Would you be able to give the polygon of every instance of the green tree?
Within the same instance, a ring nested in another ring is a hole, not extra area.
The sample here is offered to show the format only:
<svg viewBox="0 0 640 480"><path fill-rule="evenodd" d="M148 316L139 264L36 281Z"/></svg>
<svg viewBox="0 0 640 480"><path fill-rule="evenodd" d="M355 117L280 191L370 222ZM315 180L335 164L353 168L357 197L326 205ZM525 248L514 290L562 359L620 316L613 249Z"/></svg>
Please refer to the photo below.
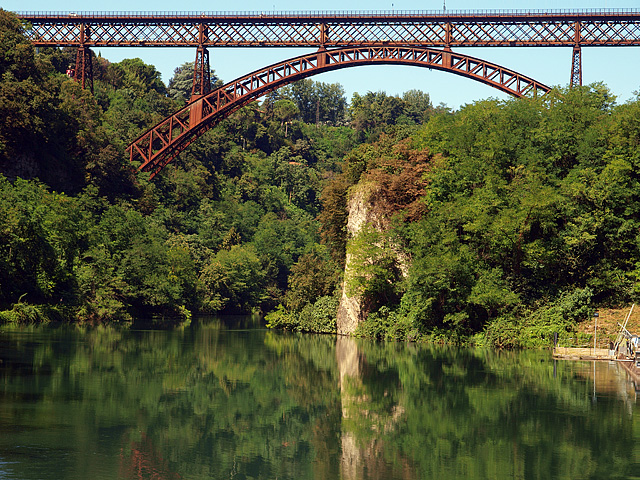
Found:
<svg viewBox="0 0 640 480"><path fill-rule="evenodd" d="M319 122L330 122L334 124L340 123L343 119L346 112L346 100L343 87L338 84L328 84L320 82L315 82L309 79L305 79L293 83L279 91L278 95L283 98L292 100L297 106L299 110L301 119L303 122L315 124Z"/></svg>
<svg viewBox="0 0 640 480"><path fill-rule="evenodd" d="M234 245L228 250L220 250L203 269L200 278L205 290L204 304L206 309L213 312L240 313L249 312L262 301L265 277L255 248L251 245L244 246Z"/></svg>
<svg viewBox="0 0 640 480"><path fill-rule="evenodd" d="M319 253L313 252L314 253L303 254L291 268L291 274L288 281L288 288L285 298L285 303L288 309L295 312L300 312L305 305L314 303L321 297L331 295L336 287L338 276L336 266L326 255L320 255Z"/></svg>
<svg viewBox="0 0 640 480"><path fill-rule="evenodd" d="M138 57L133 59L125 59L117 64L123 73L122 82L122 88L129 88L139 93L145 93L152 90L162 94L166 94L166 87L161 80L161 73L152 65L146 64Z"/></svg>
<svg viewBox="0 0 640 480"><path fill-rule="evenodd" d="M282 99L275 102L272 108L273 116L276 121L280 122L281 126L285 126L285 138L287 137L288 125L292 119L296 117L300 112L298 108L292 100Z"/></svg>
<svg viewBox="0 0 640 480"><path fill-rule="evenodd" d="M320 224L320 232L323 243L329 247L330 255L334 262L343 267L345 262L347 234L346 229L348 217L347 204L347 194L348 184L344 175L337 175L326 182L321 195L322 210L318 217Z"/></svg>
<svg viewBox="0 0 640 480"><path fill-rule="evenodd" d="M416 124L424 124L434 114L435 110L432 104L429 94L421 91L413 89L406 92L402 95L404 106L402 115L406 118L405 122ZM400 122L402 118L398 117L398 122Z"/></svg>
<svg viewBox="0 0 640 480"><path fill-rule="evenodd" d="M70 302L74 298L72 269L82 243L82 214L79 210L75 200L62 194L50 193L43 184L18 179L12 184L4 177L0 175L0 304L8 306L22 299L30 303L51 303Z"/></svg>
<svg viewBox="0 0 640 480"><path fill-rule="evenodd" d="M403 112L404 106L404 102L400 98L393 96L389 96L384 92L369 92L363 96L354 92L349 109L352 127L356 130L370 135L380 133L384 127L395 124L398 119Z"/></svg>
<svg viewBox="0 0 640 480"><path fill-rule="evenodd" d="M169 81L167 88L167 92L168 96L178 102L184 104L190 100L193 83L194 73L194 62L186 62L175 69L172 77ZM217 77L214 70L210 68L210 79L211 83L210 88L213 89L217 88L222 85L222 81Z"/></svg>

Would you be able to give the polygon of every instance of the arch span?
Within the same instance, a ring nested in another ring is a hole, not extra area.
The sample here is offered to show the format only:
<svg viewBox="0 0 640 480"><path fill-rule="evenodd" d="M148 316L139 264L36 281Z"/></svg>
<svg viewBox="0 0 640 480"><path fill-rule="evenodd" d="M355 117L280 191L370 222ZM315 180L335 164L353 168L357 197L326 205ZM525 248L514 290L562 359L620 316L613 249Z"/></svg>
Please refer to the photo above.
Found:
<svg viewBox="0 0 640 480"><path fill-rule="evenodd" d="M348 47L329 50L321 49L314 53L297 57L260 69L226 84L191 102L183 108L154 126L131 143L128 148L131 161L140 161L140 170L151 172L152 177L175 158L184 149L210 128L241 107L275 89L298 80L332 70L363 65L397 64L425 67L454 73L489 85L514 96L536 95L538 91L546 93L550 88L530 78L508 69L473 57L449 51L422 47L370 47Z"/></svg>

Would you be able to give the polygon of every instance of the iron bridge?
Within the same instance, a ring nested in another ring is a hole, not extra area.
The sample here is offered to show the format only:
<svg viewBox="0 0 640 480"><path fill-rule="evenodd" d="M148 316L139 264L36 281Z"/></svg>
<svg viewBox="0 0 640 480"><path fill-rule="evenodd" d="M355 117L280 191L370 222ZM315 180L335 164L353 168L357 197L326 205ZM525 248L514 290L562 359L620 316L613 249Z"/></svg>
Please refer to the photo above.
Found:
<svg viewBox="0 0 640 480"><path fill-rule="evenodd" d="M140 161L140 169L155 174L205 131L234 111L270 91L297 80L330 70L368 64L404 64L439 69L479 81L515 96L533 95L549 91L549 87L507 68L455 52L458 47L571 47L570 85L582 85L582 47L640 46L640 9L609 9L605 10L499 10L417 11L191 12L17 12L26 25L26 33L36 47L77 47L76 67L72 74L85 87L93 88L91 47L190 47L196 49L191 102L143 134L128 147L131 161ZM304 47L316 49L314 53L297 57L263 68L211 91L209 75L209 47Z"/></svg>

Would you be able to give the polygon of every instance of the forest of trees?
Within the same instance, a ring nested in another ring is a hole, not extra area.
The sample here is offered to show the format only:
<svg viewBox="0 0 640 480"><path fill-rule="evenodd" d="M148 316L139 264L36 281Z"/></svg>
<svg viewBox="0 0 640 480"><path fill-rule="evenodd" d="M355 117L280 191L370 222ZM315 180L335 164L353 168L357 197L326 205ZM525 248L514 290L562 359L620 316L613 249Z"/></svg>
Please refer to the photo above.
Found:
<svg viewBox="0 0 640 480"><path fill-rule="evenodd" d="M397 97L382 92L355 94L348 103L341 85L304 80L287 86L238 111L205 134L152 181L129 165L124 148L137 135L183 105L190 93L191 64L180 65L166 87L155 67L135 58L116 63L94 56L94 94L64 74L75 58L75 49L33 49L15 15L0 9L0 323L34 323L52 320L127 324L142 319L164 326L186 321L195 313L267 313L269 325L303 331L335 332L335 316L342 288L346 252L362 261L345 288L366 297L371 311L357 334L379 338L467 340L501 346L534 345L553 331L569 331L597 305L623 304L638 296L640 271L639 162L640 100L619 104L603 84L555 91L540 98L477 101L454 112L443 106L434 107L427 93L413 90ZM356 189L367 189L370 204L387 216L386 229L366 228L356 237L346 238L347 200ZM212 71L212 84L222 82Z"/></svg>

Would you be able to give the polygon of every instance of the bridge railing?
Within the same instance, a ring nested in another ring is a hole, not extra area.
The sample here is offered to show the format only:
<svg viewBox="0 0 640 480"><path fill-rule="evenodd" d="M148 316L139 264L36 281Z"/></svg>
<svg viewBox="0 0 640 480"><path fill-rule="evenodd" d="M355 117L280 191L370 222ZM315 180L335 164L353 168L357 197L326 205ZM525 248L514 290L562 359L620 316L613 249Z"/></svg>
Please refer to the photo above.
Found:
<svg viewBox="0 0 640 480"><path fill-rule="evenodd" d="M630 14L640 14L640 8L606 8L604 9L562 9L546 10L542 9L524 10L513 9L491 10L372 10L328 11L324 10L310 11L181 11L168 12L148 11L23 11L14 12L20 17L39 18L81 17L86 18L193 18L197 17L218 18L254 18L258 17L271 18L316 18L320 17L335 18L405 17L439 16L444 17L519 16L525 17L538 16L578 15L592 16Z"/></svg>

